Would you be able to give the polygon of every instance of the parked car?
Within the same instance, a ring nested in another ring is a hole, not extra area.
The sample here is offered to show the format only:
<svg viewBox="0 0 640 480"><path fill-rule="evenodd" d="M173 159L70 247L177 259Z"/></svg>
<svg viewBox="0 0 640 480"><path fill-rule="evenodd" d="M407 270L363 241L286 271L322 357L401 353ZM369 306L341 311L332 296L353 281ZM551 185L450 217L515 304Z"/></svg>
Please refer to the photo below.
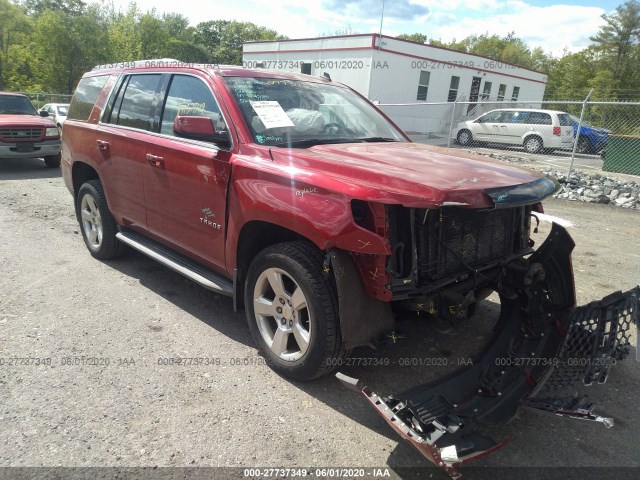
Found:
<svg viewBox="0 0 640 480"><path fill-rule="evenodd" d="M611 131L605 129L594 127L583 119L580 130L580 134L576 148L576 153L589 154L596 154L604 150L608 143L608 135L612 133ZM580 119L573 115L569 115L573 123L573 131L574 137L576 136Z"/></svg>
<svg viewBox="0 0 640 480"><path fill-rule="evenodd" d="M56 125L61 133L64 122L67 117L68 107L69 109L69 104L51 103L52 104L47 104L42 107L40 111L44 111L48 112L49 116Z"/></svg>
<svg viewBox="0 0 640 480"><path fill-rule="evenodd" d="M56 168L60 166L60 156L61 146L59 133L55 124L47 117L49 113L43 112L39 114L31 102L25 95L5 92L0 92L0 158L43 158L47 167Z"/></svg>
<svg viewBox="0 0 640 480"><path fill-rule="evenodd" d="M562 148L572 148L573 142L572 120L567 113L551 110L525 109L497 109L486 113L473 120L461 122L453 129L454 137L460 145L464 146L481 143L498 143L510 145L521 146L529 153L537 153L543 150L552 150Z"/></svg>
<svg viewBox="0 0 640 480"><path fill-rule="evenodd" d="M494 290L501 296L501 312L491 344L465 370L399 395L384 397L363 386L358 388L390 425L434 463L455 477L454 466L504 445L479 434L480 427L512 420L521 406L576 418L600 419L577 398L561 391L565 355L582 365L605 365L628 354L630 329L618 328L637 307L637 290L609 297L599 305L576 309L570 253L574 245L566 230L555 224L548 239L534 251L530 232L532 220L543 210L540 202L557 190L556 182L539 173L471 154L413 142L367 99L348 87L324 78L277 71L183 64L165 59L98 68L84 75L76 88L63 133L62 176L72 196L84 241L92 256L103 260L118 257L130 246L216 293L232 296L234 309L245 309L249 329L261 354L276 372L294 380L311 380L345 363L345 356L356 347L378 345L382 339L397 338L394 310L407 309L457 326L471 315L477 303ZM434 365L415 358L412 369ZM357 387L357 380L341 376L345 382ZM592 382L593 372L583 374Z"/></svg>

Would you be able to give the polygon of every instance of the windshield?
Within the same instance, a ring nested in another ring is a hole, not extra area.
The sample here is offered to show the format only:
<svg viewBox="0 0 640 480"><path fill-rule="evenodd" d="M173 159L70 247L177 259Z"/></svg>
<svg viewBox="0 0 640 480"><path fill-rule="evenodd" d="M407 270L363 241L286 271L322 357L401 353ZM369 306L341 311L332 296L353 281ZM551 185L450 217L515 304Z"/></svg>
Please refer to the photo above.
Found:
<svg viewBox="0 0 640 480"><path fill-rule="evenodd" d="M579 124L580 120L579 118L573 115L569 114L569 116L575 125L576 126ZM582 126L589 127L587 128L592 128L592 126L587 122L583 119L582 124Z"/></svg>
<svg viewBox="0 0 640 480"><path fill-rule="evenodd" d="M68 105L59 105L57 108L57 114L61 116L67 116L68 110Z"/></svg>
<svg viewBox="0 0 640 480"><path fill-rule="evenodd" d="M0 114L19 114L38 115L36 110L28 98L16 95L0 95Z"/></svg>
<svg viewBox="0 0 640 480"><path fill-rule="evenodd" d="M256 142L265 145L285 147L307 147L319 144L365 142L406 141L399 131L395 128L373 107L349 89L329 84L292 80L238 77L225 78L242 112L243 116Z"/></svg>

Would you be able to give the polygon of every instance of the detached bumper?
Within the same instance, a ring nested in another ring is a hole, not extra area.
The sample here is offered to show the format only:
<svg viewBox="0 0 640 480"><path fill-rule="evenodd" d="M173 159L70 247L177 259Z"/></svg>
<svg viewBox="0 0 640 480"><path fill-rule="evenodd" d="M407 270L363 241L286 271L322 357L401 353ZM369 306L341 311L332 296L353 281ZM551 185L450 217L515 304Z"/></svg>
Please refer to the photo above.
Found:
<svg viewBox="0 0 640 480"><path fill-rule="evenodd" d="M356 387L392 427L428 459L455 479L461 475L454 467L485 455L505 445L510 439L496 441L482 434L483 428L508 422L523 408L602 423L608 427L613 426L613 420L594 414L595 404L575 395L575 386L605 382L611 365L629 355L631 329L638 321L640 286L625 293L619 292L585 306L576 309L570 255L574 245L567 231L555 224L549 238L530 258L517 265L507 266L496 289L501 297L501 313L492 341L471 367L461 369L447 376L400 394L384 397L340 374L338 378L351 387Z"/></svg>

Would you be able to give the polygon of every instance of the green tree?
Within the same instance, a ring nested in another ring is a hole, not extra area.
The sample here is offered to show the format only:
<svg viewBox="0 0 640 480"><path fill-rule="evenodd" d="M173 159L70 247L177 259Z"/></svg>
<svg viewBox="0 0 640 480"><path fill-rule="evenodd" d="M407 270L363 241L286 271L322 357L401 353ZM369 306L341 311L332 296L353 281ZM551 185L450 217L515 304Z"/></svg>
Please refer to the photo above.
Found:
<svg viewBox="0 0 640 480"><path fill-rule="evenodd" d="M411 34L402 34L397 36L398 39L411 41L419 43L426 43L427 41L427 36L421 33L415 33Z"/></svg>

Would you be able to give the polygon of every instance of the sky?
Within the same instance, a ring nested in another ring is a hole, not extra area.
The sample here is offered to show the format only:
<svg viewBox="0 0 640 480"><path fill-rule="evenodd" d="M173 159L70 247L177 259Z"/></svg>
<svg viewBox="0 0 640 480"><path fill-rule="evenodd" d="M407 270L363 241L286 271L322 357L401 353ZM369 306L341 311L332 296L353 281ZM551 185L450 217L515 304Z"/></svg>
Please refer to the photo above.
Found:
<svg viewBox="0 0 640 480"><path fill-rule="evenodd" d="M386 0L382 33L391 36L418 32L442 41L460 40L472 34L496 34L503 36L513 31L532 48L541 47L548 53L559 56L565 51L574 52L585 48L602 23L601 15L613 11L623 0L527 0ZM154 8L160 13L169 12L180 13L188 17L193 25L203 21L218 19L248 21L273 29L290 38L304 38L325 35L333 35L346 29L354 33L373 33L379 31L383 0L205 0L136 0L137 5L144 11ZM116 7L125 11L130 0L113 0Z"/></svg>

